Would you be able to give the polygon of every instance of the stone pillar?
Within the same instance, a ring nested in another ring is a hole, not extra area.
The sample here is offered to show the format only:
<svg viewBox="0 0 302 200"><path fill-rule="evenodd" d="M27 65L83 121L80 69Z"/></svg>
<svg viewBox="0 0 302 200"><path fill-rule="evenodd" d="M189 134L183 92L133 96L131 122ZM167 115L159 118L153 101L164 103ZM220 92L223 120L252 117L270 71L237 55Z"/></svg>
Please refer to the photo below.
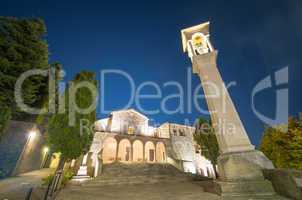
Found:
<svg viewBox="0 0 302 200"><path fill-rule="evenodd" d="M219 72L216 64L217 52L210 43L209 39L209 23L206 23L182 30L182 39L185 52L188 52L193 64L193 72L199 76L204 92L207 104L210 112L211 118L215 131L221 153L218 162L219 172L221 181L265 181L261 170L264 168L273 168L272 162L266 158L262 152L256 151L254 147L251 143L230 96ZM257 192L260 187L252 187ZM268 191L273 190L269 186ZM220 191L224 190L222 185Z"/></svg>
<svg viewBox="0 0 302 200"><path fill-rule="evenodd" d="M103 165L103 161L102 157L101 152L97 155L96 165L95 166L94 173L94 177L100 176L102 173Z"/></svg>
<svg viewBox="0 0 302 200"><path fill-rule="evenodd" d="M157 160L157 152L156 143L153 143L155 148L154 149L154 161L156 164Z"/></svg>
<svg viewBox="0 0 302 200"><path fill-rule="evenodd" d="M87 173L90 177L94 177L94 170L95 166L94 168L93 163L92 155L93 157L93 152L89 152L88 154L87 161L86 166L87 164Z"/></svg>
<svg viewBox="0 0 302 200"><path fill-rule="evenodd" d="M133 162L133 155L134 151L133 147L133 143L134 142L130 143L131 147L130 158L131 162Z"/></svg>
<svg viewBox="0 0 302 200"><path fill-rule="evenodd" d="M82 163L82 166L86 166L87 165L88 157L89 154L88 153L84 155Z"/></svg>
<svg viewBox="0 0 302 200"><path fill-rule="evenodd" d="M146 160L145 155L145 142L143 142L143 163L147 162L146 161L145 158Z"/></svg>
<svg viewBox="0 0 302 200"><path fill-rule="evenodd" d="M119 148L120 141L118 139L116 149L115 162L119 162L118 158Z"/></svg>

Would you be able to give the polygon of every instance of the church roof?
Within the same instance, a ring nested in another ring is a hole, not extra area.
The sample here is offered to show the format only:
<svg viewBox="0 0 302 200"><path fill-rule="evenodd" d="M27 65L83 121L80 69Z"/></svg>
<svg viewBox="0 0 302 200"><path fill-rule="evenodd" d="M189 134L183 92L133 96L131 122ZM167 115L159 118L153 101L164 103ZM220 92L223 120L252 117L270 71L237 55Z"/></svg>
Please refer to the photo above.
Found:
<svg viewBox="0 0 302 200"><path fill-rule="evenodd" d="M130 113L128 112L133 113L137 115L138 115L146 120L149 120L149 118L144 115L133 109L127 109L125 110L120 110L111 112L112 116L113 115L116 113L123 113L127 112Z"/></svg>

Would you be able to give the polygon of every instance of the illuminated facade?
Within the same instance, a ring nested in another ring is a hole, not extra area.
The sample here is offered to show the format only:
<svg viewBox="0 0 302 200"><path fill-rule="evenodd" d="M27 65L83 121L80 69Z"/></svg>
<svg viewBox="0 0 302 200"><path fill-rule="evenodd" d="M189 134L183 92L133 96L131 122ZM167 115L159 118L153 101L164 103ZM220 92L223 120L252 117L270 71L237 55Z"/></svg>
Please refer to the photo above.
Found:
<svg viewBox="0 0 302 200"><path fill-rule="evenodd" d="M193 173L198 173L207 176L214 176L214 171L211 162L203 157L198 153L196 153L195 146L193 140L194 127L171 123L165 123L158 127L149 126L149 119L140 113L132 109L115 111L107 118L96 121L95 126L95 133L92 145L88 154L84 156L84 157L77 175L87 175L87 169L89 168L87 160L91 160L91 168L93 168L93 173L89 176L98 176L99 172L98 171L101 163L106 164L115 162L132 163L169 163L183 171Z"/></svg>

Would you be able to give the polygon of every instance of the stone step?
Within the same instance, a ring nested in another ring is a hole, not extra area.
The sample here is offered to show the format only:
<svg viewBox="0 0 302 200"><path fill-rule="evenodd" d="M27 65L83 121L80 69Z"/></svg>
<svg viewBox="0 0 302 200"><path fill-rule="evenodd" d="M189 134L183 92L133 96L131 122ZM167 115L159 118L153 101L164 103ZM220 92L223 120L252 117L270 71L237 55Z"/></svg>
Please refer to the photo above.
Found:
<svg viewBox="0 0 302 200"><path fill-rule="evenodd" d="M108 178L112 178L125 177L132 176L130 177L139 176L143 176L153 178L151 177L162 176L169 176L182 178L185 177L189 177L194 178L190 176L185 174L163 174L159 173L149 174L131 173L124 173L122 174L117 174L113 175L109 174L103 174L97 178L104 178L102 179Z"/></svg>
<svg viewBox="0 0 302 200"><path fill-rule="evenodd" d="M163 174L176 175L183 174L183 173L179 171L179 170L168 164L132 164L116 163L112 163L114 164L104 165L103 171L103 175L111 176L109 175L116 176L137 175L150 175L155 174L153 175L159 174Z"/></svg>
<svg viewBox="0 0 302 200"><path fill-rule="evenodd" d="M137 175L135 176L122 176L110 177L104 176L98 177L92 180L95 181L110 180L115 179L115 180L127 178L135 179L136 178L141 179L139 178L150 179L186 179L186 180L192 177L182 176L177 176L161 175L157 175L147 176Z"/></svg>
<svg viewBox="0 0 302 200"><path fill-rule="evenodd" d="M167 164L151 164L147 163L137 164L113 163L104 165L102 175L98 177L91 180L85 181L71 181L70 184L75 186L90 187L96 187L110 185L120 185L131 184L129 185L138 184L151 184L163 182L165 183L176 182L186 182L193 179L192 177L180 171L171 165Z"/></svg>
<svg viewBox="0 0 302 200"><path fill-rule="evenodd" d="M222 200L290 200L288 199L287 198L276 195L242 195L242 194L238 196L222 196Z"/></svg>
<svg viewBox="0 0 302 200"><path fill-rule="evenodd" d="M103 178L101 177L88 182L82 184L82 186L93 187L93 186L110 185L114 185L133 184L142 184L147 183L149 184L163 182L184 182L188 181L188 178L186 177L175 177L160 175L156 176L151 176L153 177L145 176L136 176L120 177L112 178L106 177L108 178Z"/></svg>

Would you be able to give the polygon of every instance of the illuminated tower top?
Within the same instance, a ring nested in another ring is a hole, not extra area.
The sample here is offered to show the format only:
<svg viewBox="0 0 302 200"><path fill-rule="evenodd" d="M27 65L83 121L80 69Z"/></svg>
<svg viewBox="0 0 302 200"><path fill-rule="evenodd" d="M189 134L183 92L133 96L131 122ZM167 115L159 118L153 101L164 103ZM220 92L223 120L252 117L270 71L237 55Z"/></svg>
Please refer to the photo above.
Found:
<svg viewBox="0 0 302 200"><path fill-rule="evenodd" d="M188 55L192 62L194 56L205 54L214 51L214 49L209 39L210 36L209 31L209 27L210 23L206 22L189 28L184 29L181 31L182 39L183 51L188 53Z"/></svg>

